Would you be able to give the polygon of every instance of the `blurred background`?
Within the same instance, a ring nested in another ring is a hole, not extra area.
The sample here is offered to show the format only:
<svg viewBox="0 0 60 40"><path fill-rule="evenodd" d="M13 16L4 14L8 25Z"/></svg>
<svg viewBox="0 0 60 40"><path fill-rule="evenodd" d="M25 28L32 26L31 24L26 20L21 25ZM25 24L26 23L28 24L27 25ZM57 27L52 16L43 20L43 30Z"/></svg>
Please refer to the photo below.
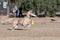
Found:
<svg viewBox="0 0 60 40"><path fill-rule="evenodd" d="M34 10L32 11L39 17L57 17L55 16L59 17L60 15L60 0L0 0L0 15L10 15L8 14L13 13L14 10L16 10L21 7L22 11L22 14L25 14L23 13L30 10Z"/></svg>

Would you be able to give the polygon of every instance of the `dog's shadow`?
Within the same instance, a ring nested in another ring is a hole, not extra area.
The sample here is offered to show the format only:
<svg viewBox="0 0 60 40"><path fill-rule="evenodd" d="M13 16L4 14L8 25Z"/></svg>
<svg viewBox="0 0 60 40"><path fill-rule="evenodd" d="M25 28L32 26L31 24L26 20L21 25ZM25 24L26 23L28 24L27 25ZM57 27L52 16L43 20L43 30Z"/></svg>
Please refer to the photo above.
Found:
<svg viewBox="0 0 60 40"><path fill-rule="evenodd" d="M21 28L12 29L8 28L7 30L28 30L26 29L19 29Z"/></svg>

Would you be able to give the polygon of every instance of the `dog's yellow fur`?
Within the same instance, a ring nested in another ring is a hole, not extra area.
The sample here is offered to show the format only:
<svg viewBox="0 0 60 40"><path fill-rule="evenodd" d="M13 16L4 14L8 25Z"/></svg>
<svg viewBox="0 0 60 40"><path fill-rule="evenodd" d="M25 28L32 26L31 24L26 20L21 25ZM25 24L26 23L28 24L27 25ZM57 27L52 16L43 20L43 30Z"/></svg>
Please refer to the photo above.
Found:
<svg viewBox="0 0 60 40"><path fill-rule="evenodd" d="M19 23L23 25L24 26L30 27L32 22L32 21L30 17L30 11L29 11L25 14L27 15L23 18L15 18L14 17L12 26L15 28L17 28Z"/></svg>

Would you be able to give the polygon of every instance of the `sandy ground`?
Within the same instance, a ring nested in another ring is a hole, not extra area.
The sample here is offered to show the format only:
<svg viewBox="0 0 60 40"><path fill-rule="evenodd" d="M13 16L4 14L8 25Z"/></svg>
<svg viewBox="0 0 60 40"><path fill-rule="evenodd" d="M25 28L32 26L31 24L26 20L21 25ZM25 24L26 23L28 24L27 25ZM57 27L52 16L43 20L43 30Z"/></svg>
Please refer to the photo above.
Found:
<svg viewBox="0 0 60 40"><path fill-rule="evenodd" d="M38 22L40 23L36 23L30 27L30 28L26 30L27 29L23 29L23 27L19 25L19 29L17 30L9 30L9 29L11 25L12 24L0 24L0 40L60 40L60 23L52 22L40 22L42 23Z"/></svg>
<svg viewBox="0 0 60 40"><path fill-rule="evenodd" d="M33 20L35 20L35 24L33 24L30 28L26 29L25 29L21 26L19 24L19 26L18 30L9 30L10 27L11 29L11 24L1 24L0 22L0 40L60 40L60 22L52 22L51 23L50 18L44 18L38 19L39 18L35 19ZM54 18L59 21L60 19L58 18Z"/></svg>

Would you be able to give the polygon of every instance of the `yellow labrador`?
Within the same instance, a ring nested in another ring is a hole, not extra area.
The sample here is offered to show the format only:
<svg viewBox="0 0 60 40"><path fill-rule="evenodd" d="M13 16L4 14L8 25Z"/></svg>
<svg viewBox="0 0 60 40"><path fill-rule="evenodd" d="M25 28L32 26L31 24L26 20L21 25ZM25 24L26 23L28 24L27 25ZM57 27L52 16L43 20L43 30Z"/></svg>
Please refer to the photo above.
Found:
<svg viewBox="0 0 60 40"><path fill-rule="evenodd" d="M25 14L27 15L23 18L14 18L13 21L12 28L11 29L19 28L18 27L19 22L23 27L24 25L24 29L26 27L30 27L31 26L32 18L31 20L30 15L35 16L37 15L32 14L32 11L29 11Z"/></svg>

